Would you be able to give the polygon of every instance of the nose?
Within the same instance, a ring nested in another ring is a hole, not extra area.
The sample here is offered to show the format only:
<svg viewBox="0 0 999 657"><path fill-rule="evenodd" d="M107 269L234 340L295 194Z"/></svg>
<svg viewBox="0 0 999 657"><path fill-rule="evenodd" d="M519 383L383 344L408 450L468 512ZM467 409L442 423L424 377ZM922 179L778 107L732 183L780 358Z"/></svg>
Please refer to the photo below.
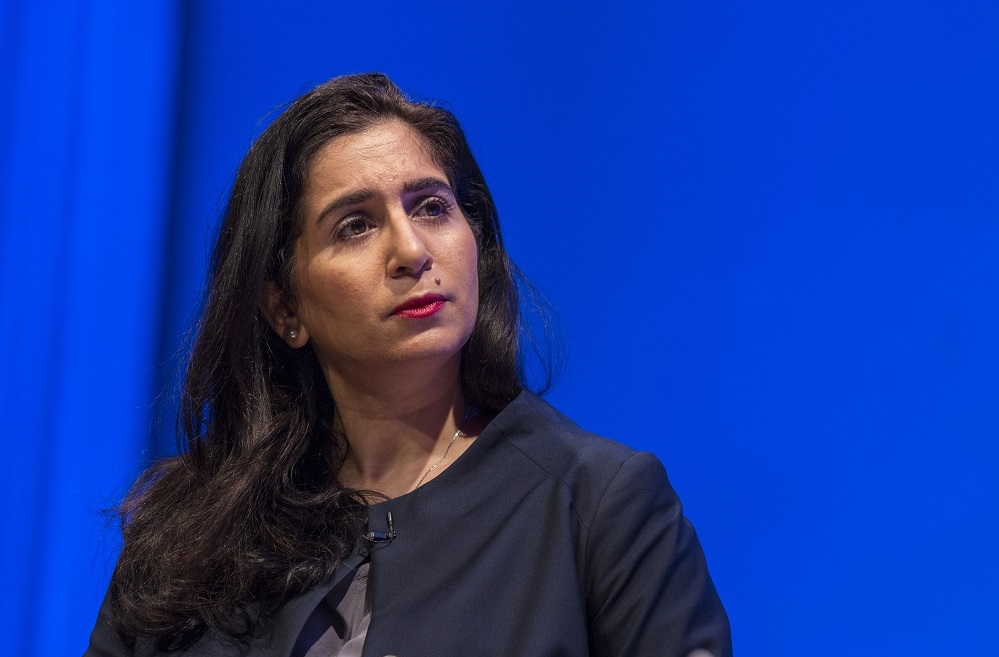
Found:
<svg viewBox="0 0 999 657"><path fill-rule="evenodd" d="M388 264L388 274L392 277L417 276L430 269L433 263L433 259L423 235L407 215L403 218L391 222Z"/></svg>

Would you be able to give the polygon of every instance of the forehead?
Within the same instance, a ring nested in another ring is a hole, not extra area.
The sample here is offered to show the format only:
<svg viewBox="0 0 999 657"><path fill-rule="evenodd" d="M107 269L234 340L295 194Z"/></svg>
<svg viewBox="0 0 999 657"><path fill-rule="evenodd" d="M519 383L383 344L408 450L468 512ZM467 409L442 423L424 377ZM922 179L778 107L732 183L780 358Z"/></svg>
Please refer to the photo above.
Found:
<svg viewBox="0 0 999 657"><path fill-rule="evenodd" d="M375 124L365 130L335 138L320 148L307 169L306 176L306 195L320 191L332 193L358 187L375 188L383 185L431 175L445 178L445 173L436 162L430 145L421 133L407 123L397 119L390 119Z"/></svg>

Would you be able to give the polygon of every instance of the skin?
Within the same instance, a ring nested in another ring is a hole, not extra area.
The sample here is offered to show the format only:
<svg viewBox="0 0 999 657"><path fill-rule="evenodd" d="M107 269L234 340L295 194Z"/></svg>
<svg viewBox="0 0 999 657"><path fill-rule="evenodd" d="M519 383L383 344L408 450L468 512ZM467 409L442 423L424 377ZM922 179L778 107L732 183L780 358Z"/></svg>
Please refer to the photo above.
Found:
<svg viewBox="0 0 999 657"><path fill-rule="evenodd" d="M388 120L361 132L336 138L323 147L310 167L302 203L302 233L295 245L294 289L288 294L270 286L262 304L273 329L295 348L312 343L335 401L348 448L339 475L344 484L394 497L409 492L444 454L460 424L464 432L425 481L431 481L461 454L481 428L482 419L473 416L462 426L467 411L459 380L460 352L474 328L478 304L477 251L474 236L452 193L445 174L433 161L422 135L400 120ZM409 318L394 312L400 304L427 294L444 295L444 306L431 317Z"/></svg>

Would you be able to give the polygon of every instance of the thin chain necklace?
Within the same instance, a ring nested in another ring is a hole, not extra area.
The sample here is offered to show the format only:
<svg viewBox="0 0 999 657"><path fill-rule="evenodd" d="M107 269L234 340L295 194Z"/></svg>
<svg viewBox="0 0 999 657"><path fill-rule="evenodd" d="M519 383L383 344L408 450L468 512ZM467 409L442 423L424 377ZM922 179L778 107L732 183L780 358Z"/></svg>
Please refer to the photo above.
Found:
<svg viewBox="0 0 999 657"><path fill-rule="evenodd" d="M469 403L466 407L466 411L463 419L458 428L452 437L442 457L431 466L423 475L414 489L420 487L424 482L429 474L440 465L444 462L451 448L460 434L462 434L462 428L467 421L471 407Z"/></svg>

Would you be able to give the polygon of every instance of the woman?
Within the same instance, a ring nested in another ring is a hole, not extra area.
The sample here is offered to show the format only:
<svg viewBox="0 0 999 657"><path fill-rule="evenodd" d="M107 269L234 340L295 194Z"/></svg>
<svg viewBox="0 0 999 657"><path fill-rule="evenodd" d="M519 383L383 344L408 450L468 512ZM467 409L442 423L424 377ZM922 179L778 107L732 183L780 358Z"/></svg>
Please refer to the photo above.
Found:
<svg viewBox="0 0 999 657"><path fill-rule="evenodd" d="M702 552L657 459L584 432L523 387L518 360L518 302L491 195L453 115L442 109L410 101L383 75L338 77L297 100L258 138L239 170L212 260L207 300L189 366L180 415L189 450L146 471L123 505L124 546L87 655L318 655L645 655L730 654L727 620L706 570Z"/></svg>

